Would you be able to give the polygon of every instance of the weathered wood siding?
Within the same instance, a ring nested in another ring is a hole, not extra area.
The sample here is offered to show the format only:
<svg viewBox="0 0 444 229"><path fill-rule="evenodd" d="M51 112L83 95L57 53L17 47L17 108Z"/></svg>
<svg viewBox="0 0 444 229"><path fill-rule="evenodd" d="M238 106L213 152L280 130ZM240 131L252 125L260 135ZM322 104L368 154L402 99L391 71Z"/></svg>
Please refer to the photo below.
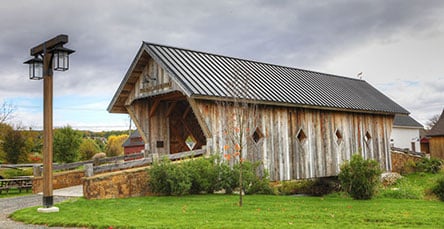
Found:
<svg viewBox="0 0 444 229"><path fill-rule="evenodd" d="M390 163L389 138L393 120L393 116L310 109L269 106L259 106L253 124L248 128L249 132L243 142L251 142L244 147L244 154L248 159L263 161L265 167L268 171L272 180L286 180L318 177L333 176L338 174L341 163L350 159L352 154L359 153L365 158L370 158L378 160L384 170L390 170ZM199 100L196 104L211 134L211 142L214 153L224 154L224 145L227 145L226 131L228 119L231 115L231 111L227 111L227 107L221 106L214 102ZM251 136L256 127L264 134L263 139L254 144Z"/></svg>
<svg viewBox="0 0 444 229"><path fill-rule="evenodd" d="M157 153L160 155L167 155L169 152L169 120L165 115L167 112L169 103L157 101L152 97L154 96L172 92L177 90L178 88L177 84L173 83L170 77L153 59L150 58L140 74L138 79L135 83L125 104L128 112L140 132L142 138L147 144L145 148L152 153ZM163 147L158 147L158 142L163 142Z"/></svg>
<svg viewBox="0 0 444 229"><path fill-rule="evenodd" d="M429 141L430 153L431 157L444 159L444 136L434 136L429 139Z"/></svg>

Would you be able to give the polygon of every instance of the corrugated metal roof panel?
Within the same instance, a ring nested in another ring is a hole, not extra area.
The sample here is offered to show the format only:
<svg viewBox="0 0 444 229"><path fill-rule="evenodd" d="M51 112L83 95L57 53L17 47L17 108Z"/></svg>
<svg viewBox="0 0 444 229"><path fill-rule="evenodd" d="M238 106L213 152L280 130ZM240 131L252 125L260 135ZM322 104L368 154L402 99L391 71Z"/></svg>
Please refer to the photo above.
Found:
<svg viewBox="0 0 444 229"><path fill-rule="evenodd" d="M240 94L243 98L257 100L266 102L287 103L298 105L355 110L373 112L409 114L406 110L400 106L366 82L362 80L349 78L317 72L269 64L190 50L155 44L145 42L145 47L149 54L162 61L173 76L189 90L189 95L216 97L233 97L233 92ZM229 87L237 87L238 93Z"/></svg>
<svg viewBox="0 0 444 229"><path fill-rule="evenodd" d="M395 126L406 127L410 127L423 128L423 125L421 124L411 117L407 115L395 115L394 121L393 125Z"/></svg>

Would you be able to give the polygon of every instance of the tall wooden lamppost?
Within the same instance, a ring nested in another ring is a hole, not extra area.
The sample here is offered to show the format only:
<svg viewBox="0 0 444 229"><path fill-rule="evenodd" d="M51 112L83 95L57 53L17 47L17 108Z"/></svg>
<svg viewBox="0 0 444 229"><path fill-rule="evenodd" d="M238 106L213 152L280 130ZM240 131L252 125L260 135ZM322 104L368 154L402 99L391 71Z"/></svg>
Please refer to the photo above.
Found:
<svg viewBox="0 0 444 229"><path fill-rule="evenodd" d="M65 71L69 69L69 55L75 51L62 46L68 42L68 36L63 34L55 37L34 47L30 51L30 55L35 57L23 63L29 65L29 77L33 80L39 80L43 79L43 92L44 108L43 129L44 133L43 152L43 208L39 208L38 211L46 213L51 212L56 212L60 211L57 207L53 206L53 176L52 172L53 154L53 69L57 71Z"/></svg>

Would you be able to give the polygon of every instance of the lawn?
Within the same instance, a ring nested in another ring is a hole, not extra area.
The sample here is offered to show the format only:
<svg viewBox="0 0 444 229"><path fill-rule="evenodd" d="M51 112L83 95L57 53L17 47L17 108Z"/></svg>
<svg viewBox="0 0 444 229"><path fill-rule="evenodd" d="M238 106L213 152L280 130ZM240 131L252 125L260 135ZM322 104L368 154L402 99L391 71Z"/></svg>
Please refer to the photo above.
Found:
<svg viewBox="0 0 444 229"><path fill-rule="evenodd" d="M33 194L32 193L31 189L30 191L22 190L20 193L18 189L13 188L8 191L8 193L5 192L7 191L2 191L1 195L0 193L0 198L8 198L20 196Z"/></svg>
<svg viewBox="0 0 444 229"><path fill-rule="evenodd" d="M392 199L379 198L369 201L358 201L343 197L335 196L327 197L273 196L257 195L245 196L243 208L237 206L238 196L232 195L197 195L181 197L146 197L123 199L101 200L92 200L78 199L58 204L61 212L48 214L37 213L36 207L21 210L11 215L14 220L35 224L46 224L50 226L78 226L104 228L136 228L145 227L168 228L282 228L288 227L319 228L344 228L405 227L444 228L442 217L444 210L444 203L439 201Z"/></svg>

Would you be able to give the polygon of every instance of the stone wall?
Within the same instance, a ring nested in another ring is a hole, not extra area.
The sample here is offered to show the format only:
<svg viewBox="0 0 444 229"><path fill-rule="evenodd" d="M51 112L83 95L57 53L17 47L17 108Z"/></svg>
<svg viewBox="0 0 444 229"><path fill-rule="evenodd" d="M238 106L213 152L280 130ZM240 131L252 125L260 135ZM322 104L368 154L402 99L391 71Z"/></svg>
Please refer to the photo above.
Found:
<svg viewBox="0 0 444 229"><path fill-rule="evenodd" d="M418 161L423 157L416 155L414 155L398 151L391 150L392 170L392 172L396 172L402 174L412 171L407 171L410 169L409 166Z"/></svg>
<svg viewBox="0 0 444 229"><path fill-rule="evenodd" d="M82 179L84 176L84 171L82 170L75 170L71 171L62 172L54 173L53 176L53 189L57 189L80 185L82 184ZM38 193L43 191L43 177L39 176L41 177L34 177L32 183L33 183L32 190L34 194Z"/></svg>
<svg viewBox="0 0 444 229"><path fill-rule="evenodd" d="M140 196L148 195L148 180L147 167L141 167L137 168L131 169L96 175L91 177L83 177L83 191L85 199L98 199L121 198Z"/></svg>

